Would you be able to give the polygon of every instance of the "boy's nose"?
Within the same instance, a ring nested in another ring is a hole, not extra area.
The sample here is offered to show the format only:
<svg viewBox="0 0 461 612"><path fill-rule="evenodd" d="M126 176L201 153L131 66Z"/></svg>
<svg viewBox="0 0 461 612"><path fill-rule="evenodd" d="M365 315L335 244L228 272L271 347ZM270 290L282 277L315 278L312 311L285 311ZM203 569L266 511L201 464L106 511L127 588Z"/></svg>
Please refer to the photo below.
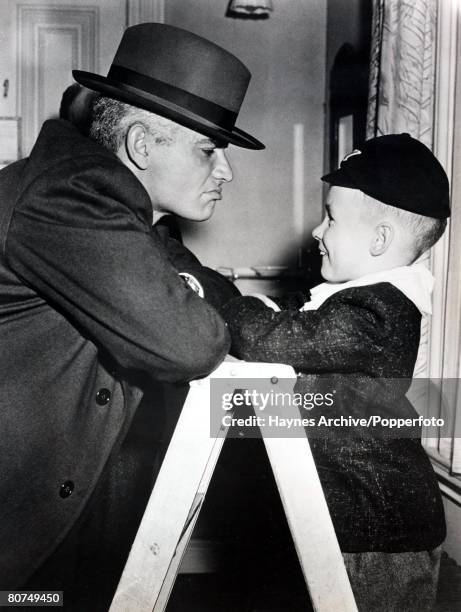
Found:
<svg viewBox="0 0 461 612"><path fill-rule="evenodd" d="M323 235L324 233L326 221L326 217L325 217L320 224L313 229L312 234L313 238L317 240L318 241L322 240Z"/></svg>
<svg viewBox="0 0 461 612"><path fill-rule="evenodd" d="M229 163L226 155L224 149L216 149L216 162L213 171L213 176L225 182L229 182L233 179L233 175L231 167Z"/></svg>

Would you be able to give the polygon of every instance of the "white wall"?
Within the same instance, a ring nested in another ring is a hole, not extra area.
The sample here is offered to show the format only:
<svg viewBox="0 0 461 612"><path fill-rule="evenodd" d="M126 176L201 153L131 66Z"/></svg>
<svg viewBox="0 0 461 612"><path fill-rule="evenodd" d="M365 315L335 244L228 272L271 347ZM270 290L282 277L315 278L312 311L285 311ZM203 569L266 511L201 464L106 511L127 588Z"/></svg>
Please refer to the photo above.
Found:
<svg viewBox="0 0 461 612"><path fill-rule="evenodd" d="M323 169L325 68L326 48L326 0L286 0L274 2L274 10L269 19L254 21L225 18L228 2L213 0L195 0L191 2L169 0L165 5L165 23L189 29L216 42L235 54L248 66L253 76L237 125L263 141L267 147L265 151L248 151L231 146L229 153L234 172L234 181L225 187L224 197L211 220L203 224L188 225L185 236L187 243L203 262L214 267L285 264L296 247L297 230L293 216L293 125L299 123L304 124L304 190L305 230L308 235L321 218L322 194L320 178Z"/></svg>

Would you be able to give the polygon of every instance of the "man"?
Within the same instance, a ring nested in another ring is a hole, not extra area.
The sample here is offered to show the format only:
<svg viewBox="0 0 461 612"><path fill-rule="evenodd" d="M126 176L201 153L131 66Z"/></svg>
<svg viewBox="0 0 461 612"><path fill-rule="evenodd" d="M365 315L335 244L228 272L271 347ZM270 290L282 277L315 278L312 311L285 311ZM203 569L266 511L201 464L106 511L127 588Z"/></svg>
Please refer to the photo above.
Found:
<svg viewBox="0 0 461 612"><path fill-rule="evenodd" d="M11 165L0 173L0 233L2 248L0 264L1 404L2 434L0 537L0 588L64 589L65 610L107 610L151 488L162 426L161 404L144 404L143 413L158 431L147 431L137 409L145 389L155 396L156 384L182 382L209 374L225 356L230 343L225 325L207 299L219 307L235 292L224 279L204 268L183 246L157 235L151 224L169 211L197 221L208 219L232 175L223 148L230 142L247 148L260 149L262 144L234 126L251 75L242 63L221 48L188 32L160 24L142 24L126 30L107 78L74 70L76 81L104 95L97 103L90 135L104 146L82 136L68 121L46 121L29 158Z"/></svg>

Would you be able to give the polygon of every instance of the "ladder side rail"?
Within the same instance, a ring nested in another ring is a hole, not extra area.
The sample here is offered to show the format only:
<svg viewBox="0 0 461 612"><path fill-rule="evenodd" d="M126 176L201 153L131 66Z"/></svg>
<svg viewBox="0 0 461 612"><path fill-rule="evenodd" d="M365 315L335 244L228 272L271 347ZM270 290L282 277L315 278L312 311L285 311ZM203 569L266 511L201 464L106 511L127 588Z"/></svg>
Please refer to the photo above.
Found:
<svg viewBox="0 0 461 612"><path fill-rule="evenodd" d="M261 429L266 449L290 529L296 550L315 612L330 612L335 609L344 612L357 612L357 608L334 528L312 454L309 442L304 430L298 431L298 437L283 438L265 436L263 426ZM299 413L294 406L292 411L285 410L284 416L299 417Z"/></svg>
<svg viewBox="0 0 461 612"><path fill-rule="evenodd" d="M139 528L117 588L109 612L151 612L155 607L155 612L161 612L165 606L190 537L224 440L226 431L221 430L210 436L210 379L224 379L224 385L232 392L235 388L233 378L262 378L269 379L274 376L289 378L296 378L292 367L281 364L250 363L237 361L225 361L210 376L192 383Z"/></svg>

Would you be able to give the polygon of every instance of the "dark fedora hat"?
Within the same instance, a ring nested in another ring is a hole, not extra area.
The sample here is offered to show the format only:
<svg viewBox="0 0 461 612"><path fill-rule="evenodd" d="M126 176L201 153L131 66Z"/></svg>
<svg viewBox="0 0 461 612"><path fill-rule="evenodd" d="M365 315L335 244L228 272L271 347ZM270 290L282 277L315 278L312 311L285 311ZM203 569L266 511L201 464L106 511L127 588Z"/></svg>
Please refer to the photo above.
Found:
<svg viewBox="0 0 461 612"><path fill-rule="evenodd" d="M250 72L242 62L233 55L210 41L185 30L163 24L145 23L126 28L107 77L75 69L72 74L78 83L105 95L158 114L205 135L249 149L263 149L264 145L256 139L234 126L251 77Z"/></svg>

